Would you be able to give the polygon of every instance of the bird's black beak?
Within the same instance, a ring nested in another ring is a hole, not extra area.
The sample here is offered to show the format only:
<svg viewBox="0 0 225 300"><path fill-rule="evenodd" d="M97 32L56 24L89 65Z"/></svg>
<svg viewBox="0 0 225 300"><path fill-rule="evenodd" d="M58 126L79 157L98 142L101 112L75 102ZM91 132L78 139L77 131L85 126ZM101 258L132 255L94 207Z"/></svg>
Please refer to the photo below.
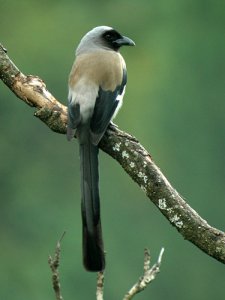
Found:
<svg viewBox="0 0 225 300"><path fill-rule="evenodd" d="M135 45L134 41L129 38L125 36L122 36L122 37L118 39L113 42L114 43L120 47L125 45L128 46L135 46Z"/></svg>

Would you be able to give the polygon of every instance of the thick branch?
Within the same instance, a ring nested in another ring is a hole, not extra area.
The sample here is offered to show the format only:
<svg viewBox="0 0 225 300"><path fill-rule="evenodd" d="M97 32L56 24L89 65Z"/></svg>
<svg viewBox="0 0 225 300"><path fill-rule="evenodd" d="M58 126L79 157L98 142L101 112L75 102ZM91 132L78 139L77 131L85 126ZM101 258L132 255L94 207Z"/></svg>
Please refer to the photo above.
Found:
<svg viewBox="0 0 225 300"><path fill-rule="evenodd" d="M221 231L212 227L191 208L171 185L153 161L150 155L147 151L134 137L127 133L122 131L112 125L107 131L99 146L105 152L118 161L130 177L135 181L169 221L182 235L186 239L194 244L206 253L221 262L225 264L225 234ZM18 97L29 105L36 108L35 116L39 118L44 122L54 131L60 133L65 133L67 120L67 109L52 96L47 90L43 81L35 76L26 76L19 71L6 54L4 48L0 46L0 78Z"/></svg>

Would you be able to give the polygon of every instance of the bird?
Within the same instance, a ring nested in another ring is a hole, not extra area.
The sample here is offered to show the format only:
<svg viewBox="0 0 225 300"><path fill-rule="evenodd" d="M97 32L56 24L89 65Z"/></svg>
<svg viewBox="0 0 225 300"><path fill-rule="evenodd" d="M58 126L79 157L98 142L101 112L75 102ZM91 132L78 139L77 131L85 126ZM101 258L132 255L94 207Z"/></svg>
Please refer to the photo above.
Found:
<svg viewBox="0 0 225 300"><path fill-rule="evenodd" d="M69 141L76 135L79 145L81 184L81 205L82 229L83 265L87 271L96 272L105 270L105 256L103 244L102 231L100 213L99 180L98 161L98 154L99 150L98 145L110 123L116 115L121 106L127 81L127 74L125 61L119 51L122 46L135 46L134 41L127 37L122 35L112 27L106 26L99 26L94 28L84 35L77 47L75 54L75 60L70 73L69 77L67 138Z"/></svg>

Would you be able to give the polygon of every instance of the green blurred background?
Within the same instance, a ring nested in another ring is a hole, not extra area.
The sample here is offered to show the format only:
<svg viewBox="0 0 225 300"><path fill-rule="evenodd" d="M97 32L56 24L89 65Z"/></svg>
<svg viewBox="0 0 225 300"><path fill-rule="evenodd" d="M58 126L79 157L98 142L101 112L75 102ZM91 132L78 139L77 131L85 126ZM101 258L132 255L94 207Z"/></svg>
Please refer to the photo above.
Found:
<svg viewBox="0 0 225 300"><path fill-rule="evenodd" d="M74 50L80 39L88 30L98 25L111 25L135 41L137 47L121 49L128 67L128 84L124 104L116 120L119 127L136 136L150 152L156 162L170 181L194 209L213 226L224 230L225 194L225 117L225 0L163 0L53 1L49 0L5 1L0 0L0 21L1 41L8 50L9 55L24 73L38 75L45 81L49 90L63 103L67 104L67 79L74 57ZM53 133L33 115L34 110L20 101L0 82L0 186L1 190L0 227L0 299L8 300L33 299L54 299L51 283L51 275L47 261L63 231L67 232L62 244L61 275L62 291L65 299L95 299L96 275L84 271L81 260L81 236L79 170L79 162L76 142L68 143L63 135ZM181 237L114 160L101 151L100 156L101 196L104 237L107 254L107 264L105 284L105 299L120 299L142 273L144 247L149 247L154 263L161 247L166 247L160 275L146 290L134 299L224 299L225 266L209 257Z"/></svg>

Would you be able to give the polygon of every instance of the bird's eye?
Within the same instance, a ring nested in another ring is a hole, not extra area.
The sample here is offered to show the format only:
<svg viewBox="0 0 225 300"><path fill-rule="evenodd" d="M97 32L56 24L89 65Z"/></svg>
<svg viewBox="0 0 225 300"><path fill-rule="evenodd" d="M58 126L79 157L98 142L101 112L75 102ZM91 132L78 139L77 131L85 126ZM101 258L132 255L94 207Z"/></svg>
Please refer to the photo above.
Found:
<svg viewBox="0 0 225 300"><path fill-rule="evenodd" d="M120 34L114 30L110 30L112 31L106 32L103 34L103 38L106 42L108 44L112 47L113 46L114 48L114 45L117 39L121 38Z"/></svg>
<svg viewBox="0 0 225 300"><path fill-rule="evenodd" d="M106 39L111 40L112 39L112 35L110 34L106 34L105 37Z"/></svg>

